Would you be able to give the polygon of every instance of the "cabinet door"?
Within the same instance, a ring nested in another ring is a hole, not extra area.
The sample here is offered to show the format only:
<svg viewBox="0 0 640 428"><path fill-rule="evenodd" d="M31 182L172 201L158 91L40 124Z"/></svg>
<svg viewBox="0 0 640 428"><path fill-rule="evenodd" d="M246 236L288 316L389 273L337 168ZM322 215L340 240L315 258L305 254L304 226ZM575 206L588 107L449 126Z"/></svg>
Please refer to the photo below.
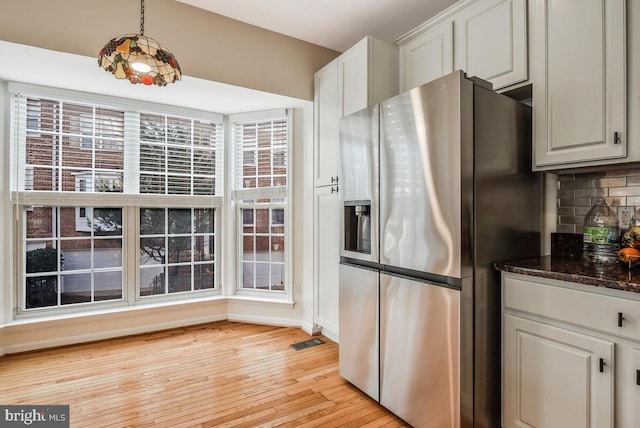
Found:
<svg viewBox="0 0 640 428"><path fill-rule="evenodd" d="M505 428L518 427L561 427L566 428L613 427L613 399L614 343L510 315L504 315L503 421Z"/></svg>
<svg viewBox="0 0 640 428"><path fill-rule="evenodd" d="M314 278L316 301L316 323L337 336L339 333L338 328L339 298L338 278L339 255L339 218L337 186L327 186L314 189Z"/></svg>
<svg viewBox="0 0 640 428"><path fill-rule="evenodd" d="M315 73L314 84L315 89L314 100L314 187L333 184L337 179L338 161L339 123L338 108L338 61L334 60Z"/></svg>
<svg viewBox="0 0 640 428"><path fill-rule="evenodd" d="M338 59L338 77L339 89L338 96L340 101L339 110L339 117L343 117L360 110L368 107L369 95L368 63L369 59L369 39L365 38L343 53Z"/></svg>
<svg viewBox="0 0 640 428"><path fill-rule="evenodd" d="M402 92L418 86L453 72L453 23L450 19L430 28L409 41L400 48L400 91Z"/></svg>
<svg viewBox="0 0 640 428"><path fill-rule="evenodd" d="M532 6L531 45L531 59L534 111L534 160L536 169L548 169L580 166L580 162L589 162L626 157L626 99L625 92L626 58L625 0L533 0Z"/></svg>
<svg viewBox="0 0 640 428"><path fill-rule="evenodd" d="M476 76L492 82L494 90L527 80L527 42L526 33L527 23L526 0L481 0L464 9L454 16L454 41L455 69L460 69L464 71L470 76Z"/></svg>

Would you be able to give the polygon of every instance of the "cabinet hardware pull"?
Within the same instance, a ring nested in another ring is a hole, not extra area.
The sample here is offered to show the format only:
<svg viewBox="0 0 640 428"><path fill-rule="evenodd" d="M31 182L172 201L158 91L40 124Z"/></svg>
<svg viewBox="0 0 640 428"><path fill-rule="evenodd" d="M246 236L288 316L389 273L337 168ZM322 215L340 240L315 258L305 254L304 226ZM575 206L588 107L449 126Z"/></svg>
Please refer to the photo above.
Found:
<svg viewBox="0 0 640 428"><path fill-rule="evenodd" d="M602 374L604 371L604 367L606 364L603 358L600 358L599 361L599 370Z"/></svg>
<svg viewBox="0 0 640 428"><path fill-rule="evenodd" d="M620 142L620 137L619 132L615 131L617 132L614 132L614 144L619 144Z"/></svg>
<svg viewBox="0 0 640 428"><path fill-rule="evenodd" d="M339 191L339 187L337 186L334 187L333 185L331 188L331 193L337 193Z"/></svg>
<svg viewBox="0 0 640 428"><path fill-rule="evenodd" d="M636 370L636 384L640 386L640 370Z"/></svg>
<svg viewBox="0 0 640 428"><path fill-rule="evenodd" d="M625 319L623 313L619 312L618 313L618 327L623 327L623 322Z"/></svg>
<svg viewBox="0 0 640 428"><path fill-rule="evenodd" d="M338 176L334 177L332 175L331 179L331 183L338 183L339 179L339 177Z"/></svg>

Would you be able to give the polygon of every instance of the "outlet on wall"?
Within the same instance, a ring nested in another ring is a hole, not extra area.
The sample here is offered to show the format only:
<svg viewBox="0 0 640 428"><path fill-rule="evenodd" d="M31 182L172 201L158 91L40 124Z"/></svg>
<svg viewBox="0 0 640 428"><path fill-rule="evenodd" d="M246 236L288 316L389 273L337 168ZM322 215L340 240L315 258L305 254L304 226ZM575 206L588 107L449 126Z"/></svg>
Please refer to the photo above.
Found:
<svg viewBox="0 0 640 428"><path fill-rule="evenodd" d="M630 226L630 222L633 215L634 210L633 207L618 207L618 212L619 228L622 229L628 229Z"/></svg>

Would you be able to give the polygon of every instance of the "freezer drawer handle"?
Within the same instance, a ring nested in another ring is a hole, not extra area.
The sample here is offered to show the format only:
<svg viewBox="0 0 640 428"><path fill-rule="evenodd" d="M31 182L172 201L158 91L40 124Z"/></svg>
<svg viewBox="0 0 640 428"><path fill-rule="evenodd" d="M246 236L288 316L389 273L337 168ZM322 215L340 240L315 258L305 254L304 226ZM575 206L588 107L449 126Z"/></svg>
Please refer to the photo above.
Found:
<svg viewBox="0 0 640 428"><path fill-rule="evenodd" d="M625 320L624 316L622 312L618 312L618 327L623 327L623 321Z"/></svg>
<svg viewBox="0 0 640 428"><path fill-rule="evenodd" d="M599 361L599 370L602 374L604 371L604 367L606 364L603 358L600 358Z"/></svg>

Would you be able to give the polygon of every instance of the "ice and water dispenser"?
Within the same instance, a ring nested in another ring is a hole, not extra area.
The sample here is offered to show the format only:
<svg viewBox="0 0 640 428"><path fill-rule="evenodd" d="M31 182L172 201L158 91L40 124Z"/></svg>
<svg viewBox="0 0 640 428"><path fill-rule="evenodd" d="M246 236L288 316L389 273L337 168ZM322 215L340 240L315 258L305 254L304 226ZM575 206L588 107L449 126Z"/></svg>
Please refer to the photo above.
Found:
<svg viewBox="0 0 640 428"><path fill-rule="evenodd" d="M344 250L349 251L367 254L371 254L371 201L346 201L344 204Z"/></svg>

